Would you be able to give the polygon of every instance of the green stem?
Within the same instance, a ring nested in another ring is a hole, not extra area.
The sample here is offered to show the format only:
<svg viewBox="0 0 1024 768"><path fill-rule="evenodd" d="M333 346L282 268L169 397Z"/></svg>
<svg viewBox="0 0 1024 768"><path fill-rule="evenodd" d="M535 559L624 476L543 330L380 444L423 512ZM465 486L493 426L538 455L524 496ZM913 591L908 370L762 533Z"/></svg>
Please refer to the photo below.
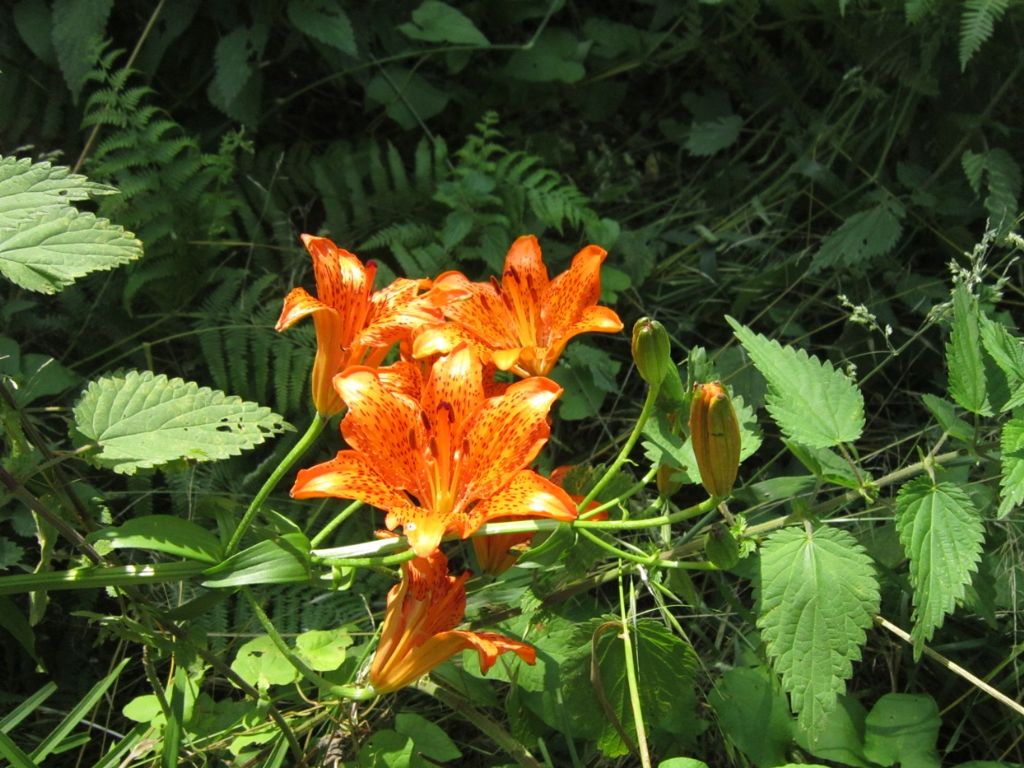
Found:
<svg viewBox="0 0 1024 768"><path fill-rule="evenodd" d="M354 700L366 700L378 696L373 686L350 686L334 684L314 671L299 658L293 652L278 632L269 618L247 588L241 588L241 592L258 621L279 651L287 660L303 677L317 685L324 692L341 697Z"/></svg>
<svg viewBox="0 0 1024 768"><path fill-rule="evenodd" d="M318 413L303 436L298 441L271 474L254 497L235 530L225 549L224 558L228 558L236 551L247 529L267 498L282 478L313 443L323 430L329 418Z"/></svg>
<svg viewBox="0 0 1024 768"><path fill-rule="evenodd" d="M655 527L678 522L707 513L717 507L718 498L709 498L702 502L670 514L649 518L629 520L610 520L606 521L584 520L576 521L570 524L578 530L588 529L611 530L635 530Z"/></svg>
<svg viewBox="0 0 1024 768"><path fill-rule="evenodd" d="M362 568L381 567L388 567L406 562L415 558L417 553L410 549L393 555L378 557L327 558L316 558L331 566Z"/></svg>
<svg viewBox="0 0 1024 768"><path fill-rule="evenodd" d="M321 530L311 541L311 546L314 548L318 547L332 533L355 512L365 504L360 501L355 501L344 509Z"/></svg>
<svg viewBox="0 0 1024 768"><path fill-rule="evenodd" d="M621 618L625 668L630 702L641 762L643 768L651 768L651 763L642 711L636 674L630 628L627 620L622 571L620 566L619 576L620 618Z"/></svg>
<svg viewBox="0 0 1024 768"><path fill-rule="evenodd" d="M207 563L187 561L117 566L88 566L60 572L31 573L0 577L0 595L21 593L42 590L47 591L100 588L114 586L127 586L148 583L175 582L200 575L211 566Z"/></svg>
<svg viewBox="0 0 1024 768"><path fill-rule="evenodd" d="M583 521L591 519L602 512L615 506L621 503L625 500L633 496L645 487L657 474L657 467L652 467L644 477L625 492L617 497L583 513L580 513L578 519Z"/></svg>
<svg viewBox="0 0 1024 768"><path fill-rule="evenodd" d="M585 511L588 506L611 481L618 470L625 462L639 438L643 428L653 412L660 386L649 386L641 412L626 442L613 462L587 495L577 506L577 511Z"/></svg>

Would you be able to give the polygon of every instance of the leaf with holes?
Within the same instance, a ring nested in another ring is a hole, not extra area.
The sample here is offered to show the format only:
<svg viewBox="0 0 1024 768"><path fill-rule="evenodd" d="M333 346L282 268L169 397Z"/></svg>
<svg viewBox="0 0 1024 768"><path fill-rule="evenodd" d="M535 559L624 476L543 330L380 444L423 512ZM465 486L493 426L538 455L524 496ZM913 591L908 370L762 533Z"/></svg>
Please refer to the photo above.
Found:
<svg viewBox="0 0 1024 768"><path fill-rule="evenodd" d="M761 549L760 577L756 586L759 626L769 656L802 726L813 738L819 734L852 672L852 663L860 658L866 632L879 608L880 598L879 589L870 558L850 534L840 529L825 527L809 532L801 528L784 529L770 536Z"/></svg>
<svg viewBox="0 0 1024 768"><path fill-rule="evenodd" d="M17 226L19 222L55 210L66 210L72 202L87 200L93 197L117 194L117 189L107 185L90 181L84 176L72 173L67 166L55 166L48 162L32 162L29 158L0 157L0 229Z"/></svg>
<svg viewBox="0 0 1024 768"><path fill-rule="evenodd" d="M236 455L291 427L268 408L189 382L147 372L132 371L125 374L113 375L91 382L73 411L79 444L91 444L100 449L92 458L98 464L126 474L179 459L202 461L218 460Z"/></svg>
<svg viewBox="0 0 1024 768"><path fill-rule="evenodd" d="M951 482L934 483L930 477L919 477L905 484L899 491L896 501L896 525L900 540L909 559L910 582L914 590L914 625L912 633L915 657L919 657L924 646L964 594L980 559L984 533L982 521L972 501L963 488Z"/></svg>
<svg viewBox="0 0 1024 768"><path fill-rule="evenodd" d="M801 350L785 347L753 331L727 316L727 320L758 370L767 380L769 390L766 400L768 411L789 438L812 447L825 448L844 442L854 442L860 435L864 426L864 401L858 386L828 361L823 362Z"/></svg>
<svg viewBox="0 0 1024 768"><path fill-rule="evenodd" d="M16 227L0 229L0 273L22 288L48 294L57 292L90 272L110 269L138 258L142 255L142 244L132 233L92 214L66 207L53 209L38 216L21 220Z"/></svg>

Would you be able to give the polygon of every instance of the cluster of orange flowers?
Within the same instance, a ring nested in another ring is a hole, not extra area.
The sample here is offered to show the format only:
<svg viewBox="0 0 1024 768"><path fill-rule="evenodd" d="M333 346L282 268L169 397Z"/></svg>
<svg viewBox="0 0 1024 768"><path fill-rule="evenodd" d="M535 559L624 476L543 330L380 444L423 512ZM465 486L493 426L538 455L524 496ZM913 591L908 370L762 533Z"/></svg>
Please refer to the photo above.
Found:
<svg viewBox="0 0 1024 768"><path fill-rule="evenodd" d="M373 291L374 268L324 237L302 236L313 259L317 296L297 287L288 294L276 329L281 330L312 314L318 336L312 387L315 408L324 417L348 409L340 428L348 447L329 461L300 471L291 493L296 498L331 497L360 500L385 511L387 529L401 528L417 558L404 564L401 582L389 592L381 640L370 670L370 683L381 693L404 687L461 649L476 648L485 672L503 651L512 651L531 664L535 655L530 645L495 634L455 630L464 616L466 574L451 577L440 543L447 534L467 539L487 522L542 518L575 520L576 503L558 484L527 468L549 439L548 414L562 389L546 376L571 338L587 331L618 332L623 326L615 311L597 305L604 250L590 245L577 253L567 271L550 280L535 237L521 236L508 251L501 282L475 283L454 270L431 280L399 279L381 290ZM513 564L508 549L529 537L479 537L473 540L480 566L497 573ZM495 381L495 371L511 371L521 379L510 384ZM400 360L384 367L381 362L397 344Z"/></svg>

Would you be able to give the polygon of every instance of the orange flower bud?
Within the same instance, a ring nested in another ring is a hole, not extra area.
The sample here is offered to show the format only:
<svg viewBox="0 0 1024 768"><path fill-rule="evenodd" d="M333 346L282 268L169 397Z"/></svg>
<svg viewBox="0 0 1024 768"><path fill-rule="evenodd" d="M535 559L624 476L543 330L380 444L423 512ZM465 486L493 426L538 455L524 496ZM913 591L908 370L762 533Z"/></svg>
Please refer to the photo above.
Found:
<svg viewBox="0 0 1024 768"><path fill-rule="evenodd" d="M735 411L725 390L719 382L695 385L691 404L689 424L692 444L703 486L713 497L727 497L731 491L737 475L740 451L740 439L739 426Z"/></svg>
<svg viewBox="0 0 1024 768"><path fill-rule="evenodd" d="M633 326L631 348L632 354L638 373L650 386L659 386L672 366L670 339L664 326L658 321L645 317L638 320Z"/></svg>

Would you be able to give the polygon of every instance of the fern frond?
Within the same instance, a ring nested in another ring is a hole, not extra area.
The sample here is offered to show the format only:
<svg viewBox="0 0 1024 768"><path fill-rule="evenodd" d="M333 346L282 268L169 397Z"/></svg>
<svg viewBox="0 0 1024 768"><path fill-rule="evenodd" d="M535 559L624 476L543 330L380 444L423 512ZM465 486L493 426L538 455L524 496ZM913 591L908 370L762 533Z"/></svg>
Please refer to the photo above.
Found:
<svg viewBox="0 0 1024 768"><path fill-rule="evenodd" d="M962 72L984 42L991 37L995 25L1010 5L1010 0L965 0L963 4L959 48L959 58Z"/></svg>

